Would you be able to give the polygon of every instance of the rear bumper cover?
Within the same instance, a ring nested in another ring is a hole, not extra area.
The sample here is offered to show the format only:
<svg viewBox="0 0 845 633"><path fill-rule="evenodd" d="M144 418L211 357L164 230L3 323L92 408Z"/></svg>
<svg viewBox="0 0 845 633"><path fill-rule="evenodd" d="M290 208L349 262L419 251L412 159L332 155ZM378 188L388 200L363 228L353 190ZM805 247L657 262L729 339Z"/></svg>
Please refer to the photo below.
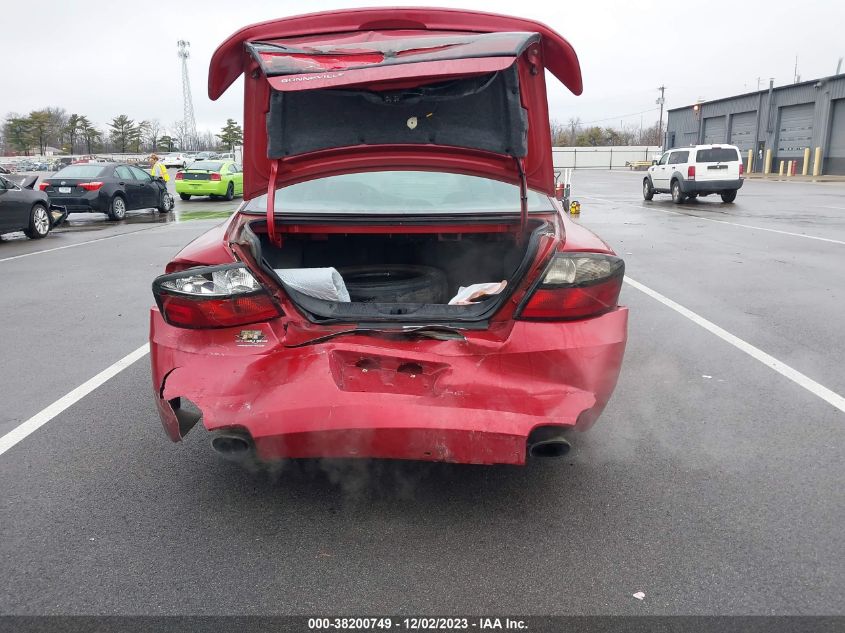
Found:
<svg viewBox="0 0 845 633"><path fill-rule="evenodd" d="M589 428L605 407L618 378L626 340L627 308L619 308L598 318L568 323L515 323L502 340L488 334L464 341L409 340L352 334L299 348L284 347L284 328L280 321L213 331L193 331L168 326L155 308L151 314L151 353L153 388L161 421L169 438L177 443L190 428L177 404L186 397L202 411L202 422L208 431L236 430L250 434L259 459L326 457L369 457L488 464L524 464L528 434L537 426L556 425L582 430ZM242 329L260 331L262 343L237 343Z"/></svg>
<svg viewBox="0 0 845 633"><path fill-rule="evenodd" d="M178 195L182 193L193 195L225 195L228 186L228 182L223 180L219 181L185 180L178 180L175 185L175 191Z"/></svg>
<svg viewBox="0 0 845 633"><path fill-rule="evenodd" d="M110 205L110 199L108 195L100 191L94 191L80 196L67 196L51 195L50 200L51 204L66 207L69 212L96 212L107 213Z"/></svg>
<svg viewBox="0 0 845 633"><path fill-rule="evenodd" d="M702 181L683 179L680 180L682 192L686 194L691 193L712 193L730 190L738 190L743 186L744 180L742 179L720 180Z"/></svg>

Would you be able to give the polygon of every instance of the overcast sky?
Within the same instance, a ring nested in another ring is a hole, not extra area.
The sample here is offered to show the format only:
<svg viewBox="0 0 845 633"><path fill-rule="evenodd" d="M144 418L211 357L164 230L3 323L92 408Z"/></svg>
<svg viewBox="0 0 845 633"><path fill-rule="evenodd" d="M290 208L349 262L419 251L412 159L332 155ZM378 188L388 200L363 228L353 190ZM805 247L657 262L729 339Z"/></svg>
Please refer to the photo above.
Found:
<svg viewBox="0 0 845 633"><path fill-rule="evenodd" d="M657 87L665 83L667 108L754 90L774 76L777 86L792 82L796 53L801 77L805 80L834 74L838 58L845 56L845 1L678 1L674 2L577 0L520 2L497 0L435 0L431 5L467 8L520 15L543 21L571 41L581 61L585 93L577 98L553 80L549 82L551 117L565 123L571 116L601 125L652 124L657 121ZM380 0L294 2L287 0L206 0L120 3L95 0L38 0L35 15L18 3L15 12L5 7L0 28L0 58L5 72L0 87L0 116L53 106L88 116L101 126L122 112L134 119L159 119L166 128L182 116L181 72L175 44L181 38L191 41L190 75L198 129L218 130L229 116L242 122L242 85L239 80L217 103L207 97L208 60L219 43L243 25L288 15L347 7L383 5L425 5L425 1Z"/></svg>

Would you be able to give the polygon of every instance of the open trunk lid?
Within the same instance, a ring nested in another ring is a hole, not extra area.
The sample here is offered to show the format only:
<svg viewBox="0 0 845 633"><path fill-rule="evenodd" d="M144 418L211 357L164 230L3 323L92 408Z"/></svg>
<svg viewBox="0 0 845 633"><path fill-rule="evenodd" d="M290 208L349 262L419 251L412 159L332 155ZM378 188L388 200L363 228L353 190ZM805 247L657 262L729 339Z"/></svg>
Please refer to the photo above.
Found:
<svg viewBox="0 0 845 633"><path fill-rule="evenodd" d="M574 50L562 37L541 23L511 17L461 10L376 8L314 14L277 20L246 27L229 38L212 56L209 80L209 97L217 99L241 72L245 72L244 155L244 198L249 199L304 180L357 171L396 169L449 171L497 179L554 195L554 181L544 72L547 68L576 94L581 92L580 68Z"/></svg>

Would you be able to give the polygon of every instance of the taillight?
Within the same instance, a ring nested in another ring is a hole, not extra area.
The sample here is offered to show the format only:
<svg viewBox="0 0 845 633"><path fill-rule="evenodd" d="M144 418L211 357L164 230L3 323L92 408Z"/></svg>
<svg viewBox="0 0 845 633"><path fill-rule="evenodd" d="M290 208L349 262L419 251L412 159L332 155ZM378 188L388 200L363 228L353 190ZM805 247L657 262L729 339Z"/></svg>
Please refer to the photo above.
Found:
<svg viewBox="0 0 845 633"><path fill-rule="evenodd" d="M94 191L98 190L102 187L104 183L99 181L91 181L93 182L80 183L77 185L81 188L87 191Z"/></svg>
<svg viewBox="0 0 845 633"><path fill-rule="evenodd" d="M557 253L539 283L528 294L517 312L517 319L568 320L596 316L609 311L617 306L623 280L625 267L622 259L611 255L588 253Z"/></svg>
<svg viewBox="0 0 845 633"><path fill-rule="evenodd" d="M44 191L50 186L49 183L43 182L39 184L39 190Z"/></svg>
<svg viewBox="0 0 845 633"><path fill-rule="evenodd" d="M744 165L741 161L739 164L739 176L742 177L744 176L744 172L745 170Z"/></svg>
<svg viewBox="0 0 845 633"><path fill-rule="evenodd" d="M178 171L175 176L175 180L183 180L184 178L183 172L179 171Z"/></svg>
<svg viewBox="0 0 845 633"><path fill-rule="evenodd" d="M687 175L687 179L692 180L694 180L696 175L696 170L694 165L690 165L689 167L688 165Z"/></svg>
<svg viewBox="0 0 845 633"><path fill-rule="evenodd" d="M221 175L218 173L212 173L210 177L210 180L213 181L221 181Z"/></svg>
<svg viewBox="0 0 845 633"><path fill-rule="evenodd" d="M282 311L275 304L269 294L247 268L241 264L231 264L222 266L194 268L177 273L160 276L153 281L153 293L160 311L165 321L173 326L193 329L230 327L265 321L282 315Z"/></svg>

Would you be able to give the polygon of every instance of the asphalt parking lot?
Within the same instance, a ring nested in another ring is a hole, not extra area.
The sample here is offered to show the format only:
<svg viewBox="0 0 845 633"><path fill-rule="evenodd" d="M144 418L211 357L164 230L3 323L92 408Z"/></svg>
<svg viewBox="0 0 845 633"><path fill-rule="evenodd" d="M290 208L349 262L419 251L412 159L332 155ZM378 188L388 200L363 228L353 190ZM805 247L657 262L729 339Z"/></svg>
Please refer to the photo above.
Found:
<svg viewBox="0 0 845 633"><path fill-rule="evenodd" d="M567 457L516 468L369 461L299 462L259 474L219 460L200 427L175 446L163 435L151 396L148 359L144 355L0 455L3 503L0 512L0 610L3 614L311 614L325 612L417 614L842 614L845 577L844 411L836 406L845 392L845 184L748 181L732 206L712 197L678 206L664 195L647 204L640 196L641 172L577 171L573 196L582 202L581 222L599 233L626 260L629 279L622 297L631 310L628 348L619 385L604 415L589 433L577 436ZM71 217L69 224L39 242L5 235L0 245L1 436L6 434L146 342L151 281L178 249L233 209L236 203L179 199L173 214L131 213L126 222L108 223L103 216ZM714 333L710 322L737 340Z"/></svg>

